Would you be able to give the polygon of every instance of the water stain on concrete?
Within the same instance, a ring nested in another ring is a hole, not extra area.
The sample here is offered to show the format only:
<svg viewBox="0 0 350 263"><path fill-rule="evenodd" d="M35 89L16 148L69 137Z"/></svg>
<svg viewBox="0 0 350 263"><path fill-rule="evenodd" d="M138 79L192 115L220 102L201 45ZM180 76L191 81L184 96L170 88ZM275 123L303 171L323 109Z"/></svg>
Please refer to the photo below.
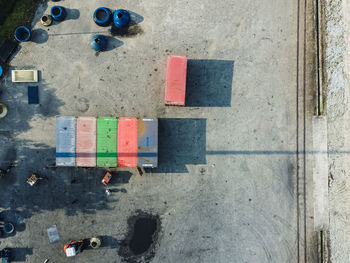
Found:
<svg viewBox="0 0 350 263"><path fill-rule="evenodd" d="M144 32L141 26L136 24L131 26L122 28L118 28L114 26L113 25L110 31L111 31L112 36L130 37L135 37L135 36L143 34Z"/></svg>
<svg viewBox="0 0 350 263"><path fill-rule="evenodd" d="M128 222L128 232L125 238L121 243L118 253L122 258L124 262L132 263L145 262L149 262L154 257L155 253L155 247L161 227L161 223L159 215L152 214L142 211L138 210L135 215L129 217Z"/></svg>

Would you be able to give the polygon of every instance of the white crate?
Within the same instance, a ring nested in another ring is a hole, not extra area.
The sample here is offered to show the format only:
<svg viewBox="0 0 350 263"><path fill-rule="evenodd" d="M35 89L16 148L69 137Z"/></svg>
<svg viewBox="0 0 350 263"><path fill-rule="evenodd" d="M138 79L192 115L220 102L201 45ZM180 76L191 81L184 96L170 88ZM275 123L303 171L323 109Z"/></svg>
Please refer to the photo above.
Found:
<svg viewBox="0 0 350 263"><path fill-rule="evenodd" d="M38 70L12 70L11 73L12 78L12 82L38 82Z"/></svg>

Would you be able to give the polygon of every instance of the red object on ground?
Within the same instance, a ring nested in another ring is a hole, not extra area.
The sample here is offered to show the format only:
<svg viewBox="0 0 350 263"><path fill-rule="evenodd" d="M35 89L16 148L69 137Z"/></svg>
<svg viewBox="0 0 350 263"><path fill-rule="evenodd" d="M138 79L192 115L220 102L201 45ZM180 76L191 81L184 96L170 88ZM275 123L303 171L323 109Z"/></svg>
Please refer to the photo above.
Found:
<svg viewBox="0 0 350 263"><path fill-rule="evenodd" d="M167 62L166 85L165 100L165 104L168 105L184 106L185 104L186 83L187 63L187 56L183 55L168 55Z"/></svg>
<svg viewBox="0 0 350 263"><path fill-rule="evenodd" d="M107 172L101 182L103 184L107 186L107 185L111 179L112 177L112 175L108 172Z"/></svg>
<svg viewBox="0 0 350 263"><path fill-rule="evenodd" d="M64 251L66 254L66 249L71 247L73 246L77 247L81 246L84 242L83 240L80 240L76 241L72 241L69 243L67 243L64 247Z"/></svg>
<svg viewBox="0 0 350 263"><path fill-rule="evenodd" d="M118 120L118 138L117 157L118 167L137 167L138 138L137 131L138 131L137 126L138 121L137 118L120 117Z"/></svg>

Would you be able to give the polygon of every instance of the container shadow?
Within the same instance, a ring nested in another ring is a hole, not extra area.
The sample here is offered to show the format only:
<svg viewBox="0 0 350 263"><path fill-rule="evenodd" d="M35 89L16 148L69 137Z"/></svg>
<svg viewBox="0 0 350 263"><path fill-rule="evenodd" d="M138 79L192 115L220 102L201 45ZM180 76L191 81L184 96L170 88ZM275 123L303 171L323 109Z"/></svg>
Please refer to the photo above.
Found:
<svg viewBox="0 0 350 263"><path fill-rule="evenodd" d="M119 244L118 239L115 238L111 236L101 236L102 241L101 248L106 248L113 249L118 248Z"/></svg>
<svg viewBox="0 0 350 263"><path fill-rule="evenodd" d="M65 8L67 13L65 20L76 20L80 18L80 11L77 9L71 9Z"/></svg>
<svg viewBox="0 0 350 263"><path fill-rule="evenodd" d="M159 118L159 147L158 151L159 161L159 168L145 169L147 172L156 173L188 173L187 165L202 164L206 164L206 119L194 119L190 118L186 119L164 118Z"/></svg>
<svg viewBox="0 0 350 263"><path fill-rule="evenodd" d="M92 214L96 214L100 210L109 210L111 204L119 201L116 199L109 199L105 192L106 187L100 182L107 171L103 168L85 168L55 167L55 157L56 149L42 144L34 144L29 141L25 142L21 142L26 146L17 151L13 157L20 160L14 169L13 169L1 179L0 190L0 198L1 204L0 208L8 210L5 215L5 219L11 220L11 223L23 222L35 214L47 211L54 211L58 209L63 209L67 216L73 216L79 213ZM26 180L32 173L36 173L45 179L34 186L27 185ZM122 173L120 181L127 182L131 176ZM31 156L30 160L26 157ZM15 219L20 217L21 220ZM13 182L17 182L16 186ZM11 199L7 198L11 195Z"/></svg>
<svg viewBox="0 0 350 263"><path fill-rule="evenodd" d="M11 248L11 262L26 262L26 259L27 255L32 255L33 253L33 248Z"/></svg>
<svg viewBox="0 0 350 263"><path fill-rule="evenodd" d="M117 48L121 47L124 43L124 42L119 40L115 38L110 36L106 36L107 40L107 46L105 50L106 51L110 51Z"/></svg>
<svg viewBox="0 0 350 263"><path fill-rule="evenodd" d="M144 21L144 17L130 10L126 10L130 13L130 26L132 26L140 23Z"/></svg>
<svg viewBox="0 0 350 263"><path fill-rule="evenodd" d="M191 107L231 107L232 88L234 65L234 60L188 60L187 71L186 97L186 101L185 105Z"/></svg>
<svg viewBox="0 0 350 263"><path fill-rule="evenodd" d="M42 29L36 29L32 31L32 36L31 41L38 44L42 44L48 41L49 36L47 31Z"/></svg>

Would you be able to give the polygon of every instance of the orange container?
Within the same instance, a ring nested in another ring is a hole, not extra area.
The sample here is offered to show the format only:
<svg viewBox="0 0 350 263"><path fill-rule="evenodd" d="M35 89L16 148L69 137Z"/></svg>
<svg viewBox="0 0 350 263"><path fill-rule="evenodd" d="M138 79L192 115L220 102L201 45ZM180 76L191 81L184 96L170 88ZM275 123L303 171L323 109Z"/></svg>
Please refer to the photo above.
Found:
<svg viewBox="0 0 350 263"><path fill-rule="evenodd" d="M103 184L106 186L107 186L107 185L110 181L112 177L112 175L108 172L107 172L101 182Z"/></svg>
<svg viewBox="0 0 350 263"><path fill-rule="evenodd" d="M183 55L168 55L167 63L166 84L165 100L165 104L168 105L184 106L185 104L186 83L187 65L187 56Z"/></svg>
<svg viewBox="0 0 350 263"><path fill-rule="evenodd" d="M138 122L137 118L120 117L118 120L118 146L117 148L118 152L117 157L118 167L137 167L137 156L138 148L137 150L138 142Z"/></svg>
<svg viewBox="0 0 350 263"><path fill-rule="evenodd" d="M76 148L76 165L80 167L92 167L96 166L96 117L77 117L77 125Z"/></svg>

